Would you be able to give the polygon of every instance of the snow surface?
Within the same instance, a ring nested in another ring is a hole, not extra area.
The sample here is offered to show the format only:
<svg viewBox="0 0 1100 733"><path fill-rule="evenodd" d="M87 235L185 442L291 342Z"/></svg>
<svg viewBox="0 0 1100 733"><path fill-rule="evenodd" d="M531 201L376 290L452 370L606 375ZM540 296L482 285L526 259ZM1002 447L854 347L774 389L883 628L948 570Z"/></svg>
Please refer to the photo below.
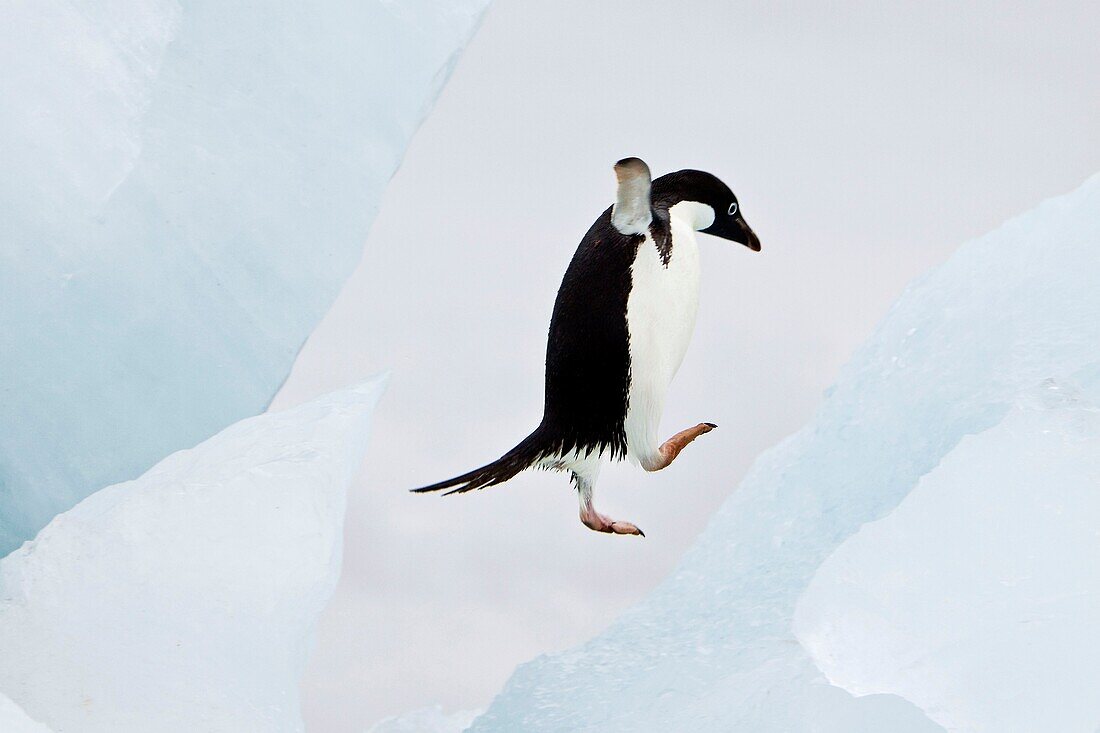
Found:
<svg viewBox="0 0 1100 733"><path fill-rule="evenodd" d="M4 695L0 693L0 730L4 733L51 733L45 726L32 720L21 708Z"/></svg>
<svg viewBox="0 0 1100 733"><path fill-rule="evenodd" d="M440 706L434 706L387 718L377 723L369 729L367 733L461 733L466 730L480 712L469 710L459 711L449 714L444 714Z"/></svg>
<svg viewBox="0 0 1100 733"><path fill-rule="evenodd" d="M644 601L624 614L606 632L578 648L523 664L471 731L695 730L700 731L935 731L964 712L983 715L998 704L990 685L977 681L965 687L974 704L955 702L949 716L932 709L949 691L931 677L948 662L950 650L936 652L925 665L891 678L888 673L907 664L903 657L884 662L870 652L878 637L905 651L904 630L866 630L870 636L849 653L837 649L864 631L855 623L843 625L844 641L830 640L822 655L834 655L838 678L860 693L873 689L900 693L859 697L829 683L794 635L791 624L797 603L824 561L865 523L887 515L956 448L983 462L992 477L997 460L1030 461L1022 446L994 428L1014 429L1013 406L1050 382L1086 390L1100 371L1100 176L1094 176L1073 193L1054 199L963 246L950 260L910 286L846 368L807 427L761 456L674 573ZM1050 646L987 660L1007 667L995 679L1011 681L1013 694L1060 664L1063 639L1052 628L1030 637ZM1073 565L1083 577L1060 588L1065 598L1046 597L1054 614L1073 608L1087 616L1071 623L1080 634L1097 612L1098 595L1070 596L1095 584L1095 568L1082 558ZM1073 508L1094 513L1086 517L1046 510L1043 524L1064 522L1065 542L1049 548L1055 562L1068 556L1070 545L1086 551L1096 547L1079 525L1100 526L1092 499ZM959 562L980 554L983 522L943 535ZM1019 603L991 623L1001 626L1071 573L1067 567L1062 575L1020 590ZM873 584L890 560L877 555L859 562ZM1052 502L1077 498L1086 472L1052 494ZM889 603L883 617L904 623L912 612L902 608L909 598ZM970 570L985 583L1015 577L979 564ZM1001 500L1002 486L990 481L973 487L991 504ZM1052 462L1040 444L1023 483ZM966 649L979 656L996 627L967 640ZM1053 428L1036 417L1019 428L1030 434ZM898 558L900 572L914 572L920 561ZM1067 472L1094 466L1077 453ZM833 597L836 580L822 579L825 597ZM925 639L945 638L949 632L924 629ZM923 589L943 595L945 590L922 578ZM982 657L967 659L970 670L980 668ZM969 625L967 611L954 611ZM944 470L961 470L950 460ZM980 599L981 588L966 592Z"/></svg>
<svg viewBox="0 0 1100 733"><path fill-rule="evenodd" d="M368 420L384 381L377 379L283 412L269 413L239 422L193 449L174 453L136 480L104 488L53 520L36 537L0 562L0 692L53 730L112 733L302 731L298 687L315 624L339 577L346 487L356 473L365 448Z"/></svg>
<svg viewBox="0 0 1100 733"><path fill-rule="evenodd" d="M1011 411L997 427L963 439L891 515L866 526L840 546L818 571L794 616L796 635L832 683L856 694L890 692L911 700L949 730L997 733L1094 733L1100 726L1100 489L1100 404L1076 390L1052 381L1042 387L1037 399Z"/></svg>
<svg viewBox="0 0 1100 733"><path fill-rule="evenodd" d="M287 375L297 351L356 264L386 183L474 28L488 0L442 0L282 3L258 6L202 0L11 0L0 5L0 222L0 541L0 556L35 534L53 516L104 485L135 477L172 451L194 444L234 421L262 411Z"/></svg>

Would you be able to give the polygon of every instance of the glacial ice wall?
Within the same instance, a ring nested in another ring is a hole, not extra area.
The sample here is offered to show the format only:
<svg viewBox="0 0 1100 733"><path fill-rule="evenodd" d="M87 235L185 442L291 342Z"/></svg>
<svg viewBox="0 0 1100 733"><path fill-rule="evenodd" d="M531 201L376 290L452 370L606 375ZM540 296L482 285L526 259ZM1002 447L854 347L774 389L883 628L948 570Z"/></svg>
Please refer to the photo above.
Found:
<svg viewBox="0 0 1100 733"><path fill-rule="evenodd" d="M21 713L5 697L52 730L97 733L302 731L298 687L316 620L336 585L340 567L346 487L362 462L370 414L383 386L378 379L283 412L268 413L238 422L195 448L174 453L136 480L103 488L53 520L35 537L0 562L0 727Z"/></svg>
<svg viewBox="0 0 1100 733"><path fill-rule="evenodd" d="M0 9L0 297L0 557L30 537L56 514L102 486L135 477L165 455L199 441L236 420L262 411L282 383L299 348L357 262L384 187L478 21L488 0L336 1L247 5L200 0L12 0Z"/></svg>
<svg viewBox="0 0 1100 733"><path fill-rule="evenodd" d="M1100 178L1096 175L1070 194L1051 200L963 247L947 262L910 285L869 340L844 369L810 424L760 457L673 574L646 599L619 618L606 632L580 647L522 665L471 731L591 731L670 730L770 732L811 731L941 731L961 719L918 707L939 704L944 690L927 677L947 662L945 656L908 677L885 678L864 665L877 637L905 650L897 632L863 630L856 621L842 626L844 644L859 638L856 651L842 652L836 639L821 648L838 662L822 666L845 687L832 686L794 635L792 624L796 606L822 564L864 524L887 516L937 465L949 469L953 452L992 464L1021 447L996 431L1016 405L1047 383L1088 394L1100 368ZM1064 640L1038 634L1039 647L1017 657L997 657L1024 681L1039 673L1027 664L1057 665ZM978 579L989 569L972 561L985 529L971 508L974 525L950 531L955 559ZM919 561L904 556L914 545L863 542L844 555L847 564L859 547L902 552L896 562L911 574ZM887 572L888 559L861 557L858 585L863 589ZM1094 500L1072 505L1090 514L1087 518L1047 512L1042 521L1100 525ZM1083 472L1053 495L1077 495L1093 464L1080 457L1065 470ZM1096 538L1066 524L1071 549L1092 553ZM1096 593L1063 601L1061 607L1096 616ZM989 502L999 502L1001 487L994 480L974 487ZM884 619L907 619L902 598L888 601ZM978 656L989 637L976 637L963 649ZM1032 549L1063 558L1070 550L1060 545ZM977 682L964 690L978 700L991 691ZM834 591L844 565L820 582ZM921 582L922 591L944 592L935 582ZM1058 694L1065 700L1081 691L1069 687ZM934 524L926 517L918 526L931 534ZM879 668L890 671L905 661L895 659ZM1068 583L1067 594L1090 585ZM987 709L998 702L987 698L976 705ZM983 661L975 656L965 661L973 669ZM980 440L996 444L975 451ZM977 725L957 730L996 730ZM1011 495L1027 496L1021 485ZM1013 460L1029 462L1026 452Z"/></svg>
<svg viewBox="0 0 1100 733"><path fill-rule="evenodd" d="M830 682L854 694L893 693L912 701L948 730L981 733L1096 733L1100 725L1100 522L1100 369L1094 383L1070 387L1051 380L1023 398L997 427L963 439L890 515L867 525L846 541L822 564L797 608L794 631Z"/></svg>
<svg viewBox="0 0 1100 733"><path fill-rule="evenodd" d="M28 717L24 711L8 698L0 693L0 731L7 733L51 733L46 727Z"/></svg>
<svg viewBox="0 0 1100 733"><path fill-rule="evenodd" d="M398 716L389 717L374 724L366 733L461 733L467 729L480 712L466 710L445 714L439 706L435 706L412 711Z"/></svg>

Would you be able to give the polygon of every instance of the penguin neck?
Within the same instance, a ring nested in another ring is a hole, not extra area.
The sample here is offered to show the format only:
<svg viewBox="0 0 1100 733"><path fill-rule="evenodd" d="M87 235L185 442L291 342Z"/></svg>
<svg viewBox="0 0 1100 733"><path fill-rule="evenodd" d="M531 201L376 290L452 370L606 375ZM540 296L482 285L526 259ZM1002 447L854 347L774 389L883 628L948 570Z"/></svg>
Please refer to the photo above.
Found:
<svg viewBox="0 0 1100 733"><path fill-rule="evenodd" d="M684 200L677 203L669 208L669 214L698 232L713 225L715 215L713 209L708 205L697 202Z"/></svg>

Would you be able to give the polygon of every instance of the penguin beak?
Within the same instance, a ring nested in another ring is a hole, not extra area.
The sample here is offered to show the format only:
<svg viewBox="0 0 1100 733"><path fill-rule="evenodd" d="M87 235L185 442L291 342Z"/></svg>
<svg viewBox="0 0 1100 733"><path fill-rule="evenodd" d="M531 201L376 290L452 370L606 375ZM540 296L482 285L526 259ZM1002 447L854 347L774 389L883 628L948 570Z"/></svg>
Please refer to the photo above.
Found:
<svg viewBox="0 0 1100 733"><path fill-rule="evenodd" d="M702 232L742 244L753 251L761 251L760 240L747 223L742 217L738 216L734 220L717 222Z"/></svg>
<svg viewBox="0 0 1100 733"><path fill-rule="evenodd" d="M761 250L761 244L759 239L744 219L739 218L738 221L741 231L739 232L740 236L733 238L733 240L744 245L753 251L758 252Z"/></svg>

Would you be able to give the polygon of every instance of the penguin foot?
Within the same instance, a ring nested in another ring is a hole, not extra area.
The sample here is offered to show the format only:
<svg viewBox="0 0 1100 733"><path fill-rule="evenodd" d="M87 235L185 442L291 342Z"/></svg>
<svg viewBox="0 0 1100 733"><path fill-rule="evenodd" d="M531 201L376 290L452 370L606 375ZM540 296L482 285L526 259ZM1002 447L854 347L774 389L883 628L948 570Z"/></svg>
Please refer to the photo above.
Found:
<svg viewBox="0 0 1100 733"><path fill-rule="evenodd" d="M613 520L590 509L581 511L580 517L583 524L594 531L617 534L645 536L643 531L631 522Z"/></svg>
<svg viewBox="0 0 1100 733"><path fill-rule="evenodd" d="M716 424L705 422L679 432L664 442L659 449L659 459L643 465L646 471L655 471L660 470L670 465L684 448L698 437L717 428Z"/></svg>

